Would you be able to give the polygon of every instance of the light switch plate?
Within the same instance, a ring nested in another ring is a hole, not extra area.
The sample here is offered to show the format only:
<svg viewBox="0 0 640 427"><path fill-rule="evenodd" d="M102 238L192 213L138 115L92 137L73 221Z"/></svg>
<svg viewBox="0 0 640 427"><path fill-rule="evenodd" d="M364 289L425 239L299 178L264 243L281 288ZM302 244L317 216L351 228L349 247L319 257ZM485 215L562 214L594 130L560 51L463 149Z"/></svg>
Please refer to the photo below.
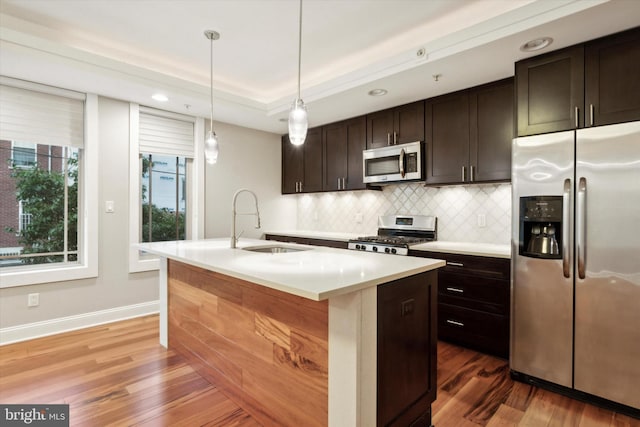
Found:
<svg viewBox="0 0 640 427"><path fill-rule="evenodd" d="M108 213L114 213L115 210L114 201L105 201L105 212Z"/></svg>

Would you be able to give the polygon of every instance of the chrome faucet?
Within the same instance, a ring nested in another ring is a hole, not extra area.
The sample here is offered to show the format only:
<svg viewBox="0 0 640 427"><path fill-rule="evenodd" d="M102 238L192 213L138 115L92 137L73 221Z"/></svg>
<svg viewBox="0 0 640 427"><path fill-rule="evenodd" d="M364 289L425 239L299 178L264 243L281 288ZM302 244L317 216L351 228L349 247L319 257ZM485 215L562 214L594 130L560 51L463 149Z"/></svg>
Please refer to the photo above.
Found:
<svg viewBox="0 0 640 427"><path fill-rule="evenodd" d="M253 191L246 189L240 189L235 193L233 197L232 208L232 218L231 239L230 248L237 248L237 243L239 239L242 232L236 236L236 215L255 215L257 218L257 226L254 228L258 229L261 227L260 220L260 216L258 206L258 200L256 195ZM243 192L247 192L251 194L255 201L255 212L241 213L236 212L236 204L238 196Z"/></svg>

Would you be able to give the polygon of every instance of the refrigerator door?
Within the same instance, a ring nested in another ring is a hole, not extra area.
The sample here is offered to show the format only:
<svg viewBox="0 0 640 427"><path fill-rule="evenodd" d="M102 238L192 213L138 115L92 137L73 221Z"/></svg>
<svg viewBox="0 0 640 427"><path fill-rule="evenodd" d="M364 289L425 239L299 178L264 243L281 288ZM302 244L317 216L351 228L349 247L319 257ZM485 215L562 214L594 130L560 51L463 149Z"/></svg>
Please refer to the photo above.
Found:
<svg viewBox="0 0 640 427"><path fill-rule="evenodd" d="M575 388L640 410L640 278L640 121L622 124L592 128L578 131L576 147L576 177L579 193L576 200L576 255L575 320Z"/></svg>
<svg viewBox="0 0 640 427"><path fill-rule="evenodd" d="M511 339L510 366L512 370L569 387L572 385L573 301L573 286L572 255L573 227L572 223L575 131L514 139L512 147L512 242ZM527 257L519 254L520 240L520 196L565 196L563 202L564 218L563 229L565 234L563 255L564 259L544 259Z"/></svg>

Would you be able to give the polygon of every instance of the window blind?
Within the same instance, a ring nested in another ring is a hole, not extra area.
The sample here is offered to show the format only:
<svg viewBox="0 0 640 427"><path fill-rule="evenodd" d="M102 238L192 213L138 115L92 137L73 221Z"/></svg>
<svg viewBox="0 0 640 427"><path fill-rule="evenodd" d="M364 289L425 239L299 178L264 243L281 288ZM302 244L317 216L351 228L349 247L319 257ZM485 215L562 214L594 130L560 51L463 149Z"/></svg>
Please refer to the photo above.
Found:
<svg viewBox="0 0 640 427"><path fill-rule="evenodd" d="M194 122L189 120L184 120L168 117L160 111L156 113L149 108L141 109L139 119L139 151L143 153L161 154L165 155L180 156L194 158Z"/></svg>
<svg viewBox="0 0 640 427"><path fill-rule="evenodd" d="M84 142L84 99L73 98L22 88L0 84L0 139L21 142L26 142L46 145L69 146L83 148Z"/></svg>

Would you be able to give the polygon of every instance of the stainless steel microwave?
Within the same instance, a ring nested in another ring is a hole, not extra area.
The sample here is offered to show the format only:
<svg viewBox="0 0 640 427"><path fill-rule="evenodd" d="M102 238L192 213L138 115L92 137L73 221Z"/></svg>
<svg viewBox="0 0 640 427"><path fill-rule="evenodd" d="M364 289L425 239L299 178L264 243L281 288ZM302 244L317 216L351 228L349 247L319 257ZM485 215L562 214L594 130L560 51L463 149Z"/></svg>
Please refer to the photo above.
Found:
<svg viewBox="0 0 640 427"><path fill-rule="evenodd" d="M363 152L363 183L386 183L419 180L424 180L424 145L421 141L412 143L400 144L365 150Z"/></svg>

